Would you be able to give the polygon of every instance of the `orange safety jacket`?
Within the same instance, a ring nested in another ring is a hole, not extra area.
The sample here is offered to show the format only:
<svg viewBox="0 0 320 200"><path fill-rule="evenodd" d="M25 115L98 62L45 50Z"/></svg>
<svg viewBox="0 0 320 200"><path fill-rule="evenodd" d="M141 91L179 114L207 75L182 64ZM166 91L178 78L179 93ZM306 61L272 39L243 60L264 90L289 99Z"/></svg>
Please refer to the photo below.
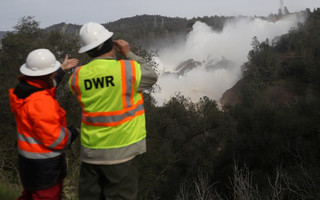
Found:
<svg viewBox="0 0 320 200"><path fill-rule="evenodd" d="M14 93L14 89L9 89L9 95L11 111L14 113L16 119L17 131L17 141L19 154L26 158L33 159L43 159L56 157L62 154L61 150L67 147L71 140L71 133L66 126L66 114L63 108L59 105L58 101L54 98L55 94L55 88L50 89L46 89L35 92L24 99L22 98L18 98ZM41 88L41 84L31 81L27 81L29 85Z"/></svg>

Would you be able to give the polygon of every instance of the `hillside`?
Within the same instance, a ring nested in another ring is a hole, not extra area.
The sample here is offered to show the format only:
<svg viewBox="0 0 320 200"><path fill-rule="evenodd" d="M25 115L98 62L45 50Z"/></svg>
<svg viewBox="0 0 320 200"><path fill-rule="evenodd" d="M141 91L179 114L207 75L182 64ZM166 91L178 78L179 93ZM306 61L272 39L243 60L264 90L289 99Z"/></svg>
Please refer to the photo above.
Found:
<svg viewBox="0 0 320 200"><path fill-rule="evenodd" d="M59 24L55 24L46 28L45 30L50 31L57 31L68 34L72 35L77 36L79 31L81 27L81 25L72 24L60 23Z"/></svg>
<svg viewBox="0 0 320 200"><path fill-rule="evenodd" d="M275 80L267 87L263 90L262 94L264 101L272 103L276 105L280 105L289 104L302 99L307 98L312 99L316 98L320 98L319 92L314 90L311 85L305 82L298 79L291 79L281 79ZM234 106L241 103L241 95L242 90L245 85L245 80L241 79L231 88L225 92L219 102L223 105L230 105Z"/></svg>
<svg viewBox="0 0 320 200"><path fill-rule="evenodd" d="M320 63L319 57L320 47L320 8L312 13L307 10L308 15L308 19L305 24L301 24L299 28L281 37L277 43L271 46L267 41L259 43L256 47L257 51L252 50L249 54L252 58L246 65L248 72L244 74L244 78L235 84L233 87L226 91L221 99L221 103L225 105L234 105L240 103L244 98L244 90L248 90L249 85L254 90L259 93L260 98L278 105L283 104L291 103L298 100L319 98L319 83L318 79Z"/></svg>

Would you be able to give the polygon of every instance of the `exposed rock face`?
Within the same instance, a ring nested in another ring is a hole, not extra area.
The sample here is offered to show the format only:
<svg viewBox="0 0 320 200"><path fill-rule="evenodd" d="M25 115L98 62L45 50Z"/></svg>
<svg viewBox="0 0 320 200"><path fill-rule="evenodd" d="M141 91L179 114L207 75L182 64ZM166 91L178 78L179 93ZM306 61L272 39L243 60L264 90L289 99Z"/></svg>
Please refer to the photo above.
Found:
<svg viewBox="0 0 320 200"><path fill-rule="evenodd" d="M176 68L176 70L178 74L183 76L184 75L193 69L201 65L201 63L192 59L190 59L188 60L183 62L179 64Z"/></svg>
<svg viewBox="0 0 320 200"><path fill-rule="evenodd" d="M240 89L243 84L243 79L240 79L233 87L225 91L220 100L220 103L223 105L235 105L239 103L240 101Z"/></svg>
<svg viewBox="0 0 320 200"><path fill-rule="evenodd" d="M201 62L196 61L192 59L191 59L184 61L179 64L174 70L173 72L169 72L167 71L162 73L161 76L165 76L172 75L177 77L179 76L183 76L187 74L190 71L195 68L200 66L201 64Z"/></svg>
<svg viewBox="0 0 320 200"><path fill-rule="evenodd" d="M233 68L235 64L231 61L223 58L221 61L211 60L205 61L199 62L201 61L196 61L193 59L189 59L180 63L174 70L173 72L164 72L163 71L162 76L170 75L183 76L185 75L192 70L196 68L203 67L206 71L211 72L218 69L223 69L221 68L228 70Z"/></svg>
<svg viewBox="0 0 320 200"><path fill-rule="evenodd" d="M298 81L294 79L280 79L275 81L262 92L262 94L265 100L275 105L280 105L293 102L301 98L305 98L310 100L317 97L317 92L312 89L308 84ZM235 105L241 102L240 96L241 90L243 86L245 80L241 79L231 88L226 91L220 100L221 105Z"/></svg>
<svg viewBox="0 0 320 200"><path fill-rule="evenodd" d="M231 70L234 68L235 64L235 63L227 59L223 58L221 58L223 59L217 62L212 60L211 60L207 62L205 66L208 71L213 71L218 69L222 69Z"/></svg>

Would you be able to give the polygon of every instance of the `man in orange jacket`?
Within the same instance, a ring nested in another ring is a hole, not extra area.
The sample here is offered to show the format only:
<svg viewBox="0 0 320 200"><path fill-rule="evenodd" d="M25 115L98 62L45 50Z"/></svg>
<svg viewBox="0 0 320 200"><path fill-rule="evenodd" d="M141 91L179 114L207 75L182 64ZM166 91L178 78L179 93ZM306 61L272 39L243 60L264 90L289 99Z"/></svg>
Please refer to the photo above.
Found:
<svg viewBox="0 0 320 200"><path fill-rule="evenodd" d="M64 74L64 70L74 67L78 63L78 59L68 59L67 55L62 65L58 62L53 54L48 49L38 49L29 53L25 64L21 65L20 72L24 75L19 78L19 82L15 89L10 89L9 94L11 110L15 114L17 129L17 140L19 159L19 169L20 177L24 190L18 200L36 200L40 199L55 200L60 200L62 197L62 182L66 175L66 163L64 150L73 142L79 133L77 129L73 127L66 127L66 113L55 98L55 93L56 85L62 78Z"/></svg>

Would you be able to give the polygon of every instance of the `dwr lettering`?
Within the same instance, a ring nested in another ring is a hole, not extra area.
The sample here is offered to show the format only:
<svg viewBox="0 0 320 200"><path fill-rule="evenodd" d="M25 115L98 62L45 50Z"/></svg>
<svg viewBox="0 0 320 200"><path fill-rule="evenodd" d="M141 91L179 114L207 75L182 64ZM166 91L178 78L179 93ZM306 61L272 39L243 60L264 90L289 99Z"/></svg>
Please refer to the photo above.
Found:
<svg viewBox="0 0 320 200"><path fill-rule="evenodd" d="M93 89L91 88L93 87L97 88L95 89L102 88L111 86L115 86L113 82L114 79L113 76L104 76L106 77L101 77L89 79L85 79L84 82L86 91L87 90Z"/></svg>

